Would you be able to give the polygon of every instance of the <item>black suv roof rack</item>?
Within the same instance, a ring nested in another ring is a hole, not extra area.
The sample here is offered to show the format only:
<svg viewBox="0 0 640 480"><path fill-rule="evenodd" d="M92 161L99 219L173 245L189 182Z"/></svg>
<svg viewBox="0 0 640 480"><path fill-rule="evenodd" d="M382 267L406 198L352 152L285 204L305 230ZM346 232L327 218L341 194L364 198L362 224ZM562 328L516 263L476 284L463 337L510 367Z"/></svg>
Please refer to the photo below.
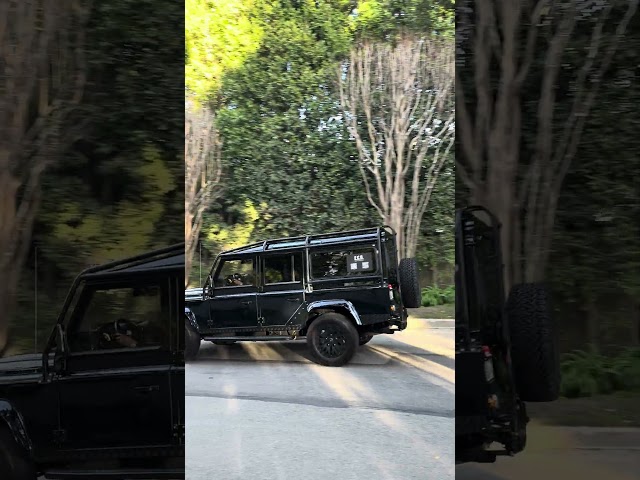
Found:
<svg viewBox="0 0 640 480"><path fill-rule="evenodd" d="M114 273L125 273L151 270L184 268L185 256L185 244L181 243L135 256L88 268L81 272L80 276L90 276Z"/></svg>
<svg viewBox="0 0 640 480"><path fill-rule="evenodd" d="M280 238L261 241L222 252L221 255L248 253L255 253L282 248L302 247L352 241L364 240L368 237L377 238L384 232L394 235L397 233L390 227L385 225L385 226L362 229L311 235L306 235Z"/></svg>
<svg viewBox="0 0 640 480"><path fill-rule="evenodd" d="M58 319L58 323L65 316L72 300L74 294L79 284L83 279L113 274L134 273L155 270L173 270L182 269L184 272L185 250L185 244L182 243L134 256L104 264L90 267L81 272L75 279L71 286L61 310Z"/></svg>

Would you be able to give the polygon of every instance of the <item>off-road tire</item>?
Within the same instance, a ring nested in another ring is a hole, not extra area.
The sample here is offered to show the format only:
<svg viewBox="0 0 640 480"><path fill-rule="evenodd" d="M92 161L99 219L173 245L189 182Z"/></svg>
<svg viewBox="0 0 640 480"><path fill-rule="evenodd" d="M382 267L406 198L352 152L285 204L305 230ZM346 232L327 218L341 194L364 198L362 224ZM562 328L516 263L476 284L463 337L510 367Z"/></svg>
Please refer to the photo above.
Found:
<svg viewBox="0 0 640 480"><path fill-rule="evenodd" d="M559 396L560 386L560 375L558 351L553 332L553 323L548 292L542 284L527 283L514 286L511 291L507 303L506 308L511 347L511 355L515 385L521 400L528 402L547 402L556 400Z"/></svg>
<svg viewBox="0 0 640 480"><path fill-rule="evenodd" d="M419 308L421 305L421 290L420 285L418 264L416 258L403 258L399 264L399 279L404 307L409 308Z"/></svg>
<svg viewBox="0 0 640 480"><path fill-rule="evenodd" d="M6 426L0 426L0 478L3 480L36 480L36 470L35 465L31 462L23 448L19 446Z"/></svg>
<svg viewBox="0 0 640 480"><path fill-rule="evenodd" d="M197 356L200 348L201 340L200 336L188 322L185 318L185 352L184 350L185 361L189 361L194 360Z"/></svg>
<svg viewBox="0 0 640 480"><path fill-rule="evenodd" d="M368 343L374 336L373 334L369 333L361 333L359 336L359 345L362 346Z"/></svg>
<svg viewBox="0 0 640 480"><path fill-rule="evenodd" d="M335 367L343 366L351 360L357 349L359 341L359 334L352 322L344 316L338 313L330 312L321 315L311 323L306 336L307 344L313 360L320 365ZM322 349L323 335L329 331L334 331L341 337L340 342L342 353L333 356L327 355Z"/></svg>

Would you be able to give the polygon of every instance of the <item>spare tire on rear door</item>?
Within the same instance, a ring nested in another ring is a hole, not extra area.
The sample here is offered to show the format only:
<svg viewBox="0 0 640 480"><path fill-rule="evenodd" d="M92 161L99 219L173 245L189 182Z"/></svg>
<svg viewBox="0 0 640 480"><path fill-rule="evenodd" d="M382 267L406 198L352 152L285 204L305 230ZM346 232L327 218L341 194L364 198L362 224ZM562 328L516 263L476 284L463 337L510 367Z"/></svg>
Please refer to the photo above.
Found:
<svg viewBox="0 0 640 480"><path fill-rule="evenodd" d="M400 261L399 268L399 279L404 307L409 308L419 308L421 305L421 290L419 280L419 272L417 260L414 258L405 258Z"/></svg>
<svg viewBox="0 0 640 480"><path fill-rule="evenodd" d="M558 352L554 336L551 309L548 292L543 285L531 283L515 285L512 289L507 302L506 310L511 343L511 355L515 383L519 396L523 401L536 402L544 402L553 401L558 398L560 389L560 374Z"/></svg>

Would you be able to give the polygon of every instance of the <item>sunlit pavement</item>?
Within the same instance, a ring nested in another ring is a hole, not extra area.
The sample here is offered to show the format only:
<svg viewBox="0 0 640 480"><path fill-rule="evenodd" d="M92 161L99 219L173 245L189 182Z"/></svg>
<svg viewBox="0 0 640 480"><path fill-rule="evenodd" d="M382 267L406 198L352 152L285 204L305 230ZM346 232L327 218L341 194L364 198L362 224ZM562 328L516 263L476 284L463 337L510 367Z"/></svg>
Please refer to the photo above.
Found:
<svg viewBox="0 0 640 480"><path fill-rule="evenodd" d="M187 480L234 479L284 480L295 479L315 480L338 479L446 480L454 478L454 354L452 321L413 321L406 331L393 335L380 335L360 349L350 364L340 368L321 367L309 361L304 343L254 343L219 346L204 341L198 361L188 364L186 379L186 476Z"/></svg>
<svg viewBox="0 0 640 480"><path fill-rule="evenodd" d="M640 478L640 429L614 429L579 427L555 427L538 425L534 422L528 430L528 444L526 450L518 455L510 458L500 458L493 464L467 464L456 467L456 480L504 480L509 479L528 480L573 478L583 480L628 480Z"/></svg>

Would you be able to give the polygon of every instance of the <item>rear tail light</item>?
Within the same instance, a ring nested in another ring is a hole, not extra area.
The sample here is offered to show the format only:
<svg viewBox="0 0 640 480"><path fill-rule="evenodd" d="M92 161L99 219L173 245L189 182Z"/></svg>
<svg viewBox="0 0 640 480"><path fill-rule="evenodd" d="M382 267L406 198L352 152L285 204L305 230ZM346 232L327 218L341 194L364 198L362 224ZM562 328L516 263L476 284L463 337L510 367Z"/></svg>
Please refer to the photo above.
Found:
<svg viewBox="0 0 640 480"><path fill-rule="evenodd" d="M393 285L391 284L388 285L389 291L389 296L390 300L394 301L393 289Z"/></svg>

